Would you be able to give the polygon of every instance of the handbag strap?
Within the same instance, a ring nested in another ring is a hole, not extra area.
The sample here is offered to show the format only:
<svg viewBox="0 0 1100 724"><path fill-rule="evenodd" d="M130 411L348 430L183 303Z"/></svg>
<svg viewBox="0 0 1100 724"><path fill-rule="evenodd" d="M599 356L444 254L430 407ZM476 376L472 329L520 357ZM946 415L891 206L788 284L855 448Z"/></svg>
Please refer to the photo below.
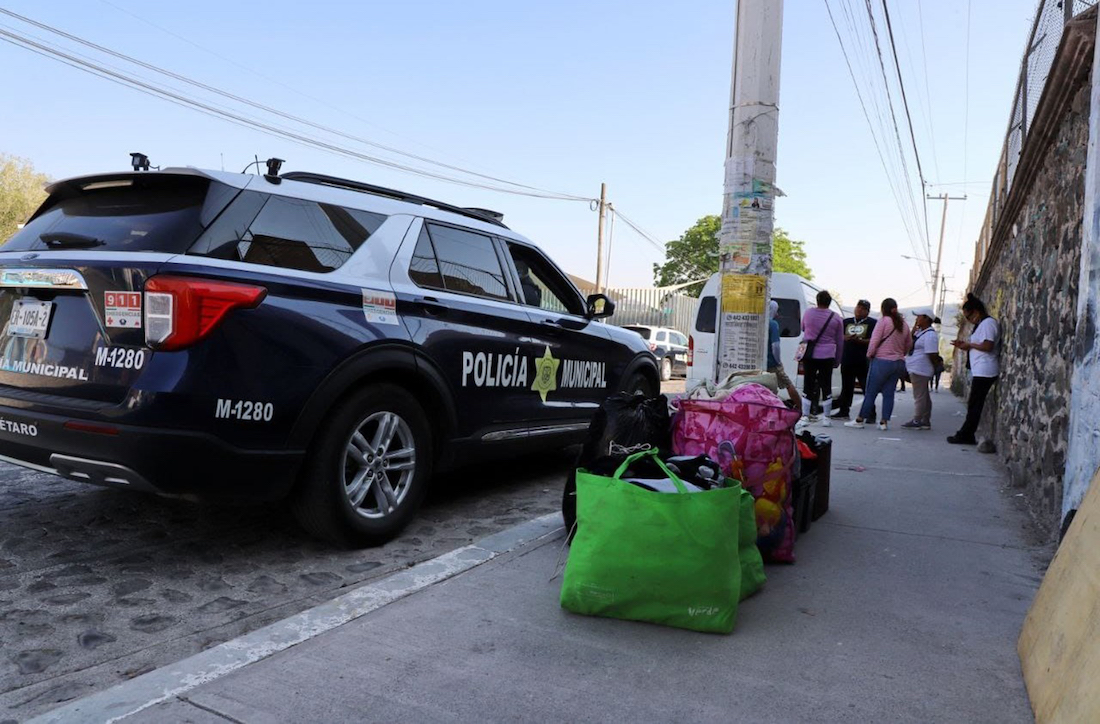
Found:
<svg viewBox="0 0 1100 724"><path fill-rule="evenodd" d="M831 312L830 315L813 341L815 345L821 338L828 327L831 323L832 319L837 316L835 313Z"/></svg>
<svg viewBox="0 0 1100 724"><path fill-rule="evenodd" d="M627 457L615 472L613 478L617 480L621 480L622 476L630 465L641 458L648 456L652 456L654 461L657 465L669 478L679 493L687 494L688 491L681 480L659 458L657 449L652 449L633 454Z"/></svg>

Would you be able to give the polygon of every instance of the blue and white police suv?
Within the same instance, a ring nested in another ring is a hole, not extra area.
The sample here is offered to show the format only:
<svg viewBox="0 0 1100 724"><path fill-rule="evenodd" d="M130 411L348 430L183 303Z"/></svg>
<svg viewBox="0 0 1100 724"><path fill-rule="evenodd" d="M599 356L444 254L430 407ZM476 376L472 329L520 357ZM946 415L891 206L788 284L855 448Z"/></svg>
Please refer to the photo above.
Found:
<svg viewBox="0 0 1100 724"><path fill-rule="evenodd" d="M527 239L509 230L495 212L459 207L381 187L312 173L250 175L172 168L78 177L52 183L46 201L0 252L0 459L80 481L129 489L248 501L288 498L300 522L314 534L344 545L371 545L392 537L414 516L434 472L483 458L579 442L599 404L614 391L656 392L658 373L654 358L638 334L595 321L614 312L603 294L584 298L552 261Z"/></svg>

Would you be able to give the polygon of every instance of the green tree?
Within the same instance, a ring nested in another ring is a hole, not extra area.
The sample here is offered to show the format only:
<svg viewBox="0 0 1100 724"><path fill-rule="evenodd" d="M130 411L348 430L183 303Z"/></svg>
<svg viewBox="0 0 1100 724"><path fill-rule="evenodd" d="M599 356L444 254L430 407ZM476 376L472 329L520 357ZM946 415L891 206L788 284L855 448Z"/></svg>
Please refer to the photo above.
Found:
<svg viewBox="0 0 1100 724"><path fill-rule="evenodd" d="M678 239L666 243L666 264L653 264L655 286L669 286L699 280L698 284L684 289L691 294L697 294L701 289L704 281L719 269L718 246L719 216L709 215L701 218ZM777 272L792 272L811 280L814 276L808 264L803 241L791 239L784 229L776 228L773 233L773 270Z"/></svg>
<svg viewBox="0 0 1100 724"><path fill-rule="evenodd" d="M18 229L18 225L25 222L47 196L43 188L49 179L46 175L36 172L29 161L0 153L0 242L6 241Z"/></svg>

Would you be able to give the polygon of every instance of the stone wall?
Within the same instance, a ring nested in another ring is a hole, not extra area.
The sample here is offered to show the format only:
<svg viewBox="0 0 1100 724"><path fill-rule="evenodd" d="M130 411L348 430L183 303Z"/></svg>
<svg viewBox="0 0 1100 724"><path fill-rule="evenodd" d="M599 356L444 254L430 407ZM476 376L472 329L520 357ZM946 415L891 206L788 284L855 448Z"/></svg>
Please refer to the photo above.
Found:
<svg viewBox="0 0 1100 724"><path fill-rule="evenodd" d="M1002 326L1001 377L987 404L978 436L993 439L1014 484L1023 490L1038 526L1054 537L1061 521L1061 501L1066 459L1068 421L1073 370L1082 231L1085 165L1089 134L1090 86L1086 79L1072 95L1035 176L1014 219L975 292ZM962 339L970 333L969 325L963 325Z"/></svg>

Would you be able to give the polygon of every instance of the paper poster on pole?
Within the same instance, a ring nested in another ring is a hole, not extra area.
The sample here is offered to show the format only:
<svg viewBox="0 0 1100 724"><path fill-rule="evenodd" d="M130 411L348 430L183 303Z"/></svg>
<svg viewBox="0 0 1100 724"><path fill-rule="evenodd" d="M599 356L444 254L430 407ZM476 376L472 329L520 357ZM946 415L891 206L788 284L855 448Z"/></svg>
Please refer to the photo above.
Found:
<svg viewBox="0 0 1100 724"><path fill-rule="evenodd" d="M734 371L759 370L763 363L763 352L765 347L767 326L765 322L767 277L763 275L725 274L722 278L721 315L721 335L723 342L719 360L719 377L723 378Z"/></svg>

